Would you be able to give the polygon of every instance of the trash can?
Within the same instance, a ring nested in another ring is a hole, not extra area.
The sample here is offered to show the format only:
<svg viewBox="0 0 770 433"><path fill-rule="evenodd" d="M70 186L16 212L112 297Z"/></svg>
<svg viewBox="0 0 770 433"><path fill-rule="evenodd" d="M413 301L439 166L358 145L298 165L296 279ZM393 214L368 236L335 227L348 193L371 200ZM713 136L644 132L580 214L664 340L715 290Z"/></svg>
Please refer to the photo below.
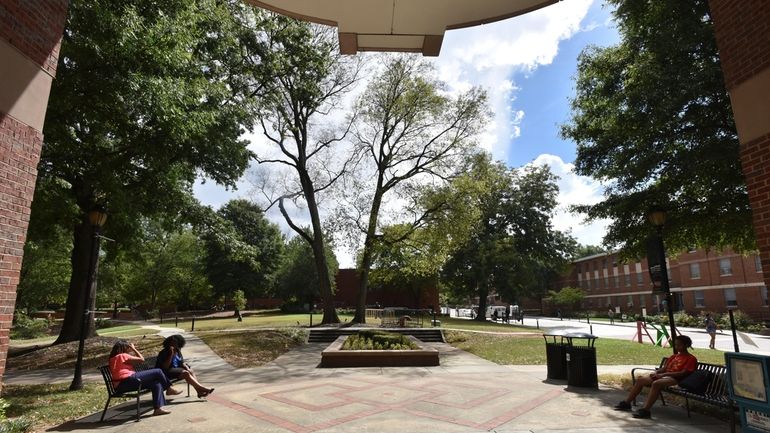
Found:
<svg viewBox="0 0 770 433"><path fill-rule="evenodd" d="M569 333L564 335L567 340L566 352L567 368L567 376L568 386L594 388L598 388L597 362L596 357L595 341L597 336L586 333Z"/></svg>
<svg viewBox="0 0 770 433"><path fill-rule="evenodd" d="M547 378L552 379L563 380L567 379L567 367L566 354L567 344L564 332L558 331L548 332L543 334L546 346L547 370Z"/></svg>

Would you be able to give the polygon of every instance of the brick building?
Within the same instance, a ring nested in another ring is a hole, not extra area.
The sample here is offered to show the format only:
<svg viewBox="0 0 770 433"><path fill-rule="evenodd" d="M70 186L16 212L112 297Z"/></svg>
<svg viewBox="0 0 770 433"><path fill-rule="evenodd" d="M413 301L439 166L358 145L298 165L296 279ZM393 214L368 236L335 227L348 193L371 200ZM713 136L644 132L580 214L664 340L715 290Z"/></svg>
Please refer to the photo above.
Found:
<svg viewBox="0 0 770 433"><path fill-rule="evenodd" d="M745 256L728 250L719 252L696 249L669 258L667 265L670 285L675 309L697 314L701 311L725 312L728 307L736 307L757 319L770 319L767 289L764 282L760 257L756 254ZM663 309L665 295L653 291L646 259L637 262L623 263L619 261L617 253L591 255L574 261L561 284L580 288L587 294L582 305L583 309L601 311L606 310L609 305L620 307L623 312L640 314L644 307L648 313L655 313Z"/></svg>
<svg viewBox="0 0 770 433"><path fill-rule="evenodd" d="M370 288L367 294L367 305L379 305L383 307L403 307L417 309L438 308L439 304L437 283L433 281L429 283L416 285L399 290ZM336 276L336 291L334 297L335 307L356 307L357 299L360 281L358 271L354 269L340 269Z"/></svg>

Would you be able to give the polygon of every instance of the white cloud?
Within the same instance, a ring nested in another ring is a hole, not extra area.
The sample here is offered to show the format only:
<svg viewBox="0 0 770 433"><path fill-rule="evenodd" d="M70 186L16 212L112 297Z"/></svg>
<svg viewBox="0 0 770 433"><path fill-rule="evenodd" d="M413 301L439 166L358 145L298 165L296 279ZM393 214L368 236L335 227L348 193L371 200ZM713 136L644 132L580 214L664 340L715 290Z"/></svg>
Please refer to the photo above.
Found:
<svg viewBox="0 0 770 433"><path fill-rule="evenodd" d="M530 72L540 66L550 64L557 55L560 41L568 39L578 32L592 28L590 24L581 30L580 26L593 0L571 0L558 3L521 16L481 26L449 31L445 34L441 55L435 60L441 79L447 82L452 90L461 92L475 85L481 86L489 91L490 105L495 114L494 121L489 123L487 131L482 137L482 146L493 154L496 159L506 160L506 152L511 139L519 136L519 124L524 112L511 112L509 107L518 88L511 78L514 72Z"/></svg>
<svg viewBox="0 0 770 433"><path fill-rule="evenodd" d="M559 187L558 207L553 219L554 227L560 231L569 232L583 245L600 245L610 220L602 220L584 223L584 215L570 213L568 208L572 205L581 204L593 204L601 201L604 188L601 183L590 178L574 174L574 164L566 163L558 156L543 154L535 159L531 164L535 166L549 166L551 170L559 179L557 183Z"/></svg>

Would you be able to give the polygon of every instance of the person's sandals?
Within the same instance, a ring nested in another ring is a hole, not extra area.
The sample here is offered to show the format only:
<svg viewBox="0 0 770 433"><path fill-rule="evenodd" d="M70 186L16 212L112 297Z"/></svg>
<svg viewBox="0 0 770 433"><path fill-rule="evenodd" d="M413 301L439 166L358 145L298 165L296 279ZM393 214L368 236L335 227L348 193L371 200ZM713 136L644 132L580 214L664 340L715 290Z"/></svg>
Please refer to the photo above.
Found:
<svg viewBox="0 0 770 433"><path fill-rule="evenodd" d="M201 398L205 397L214 392L214 388L211 388L198 393L196 397Z"/></svg>
<svg viewBox="0 0 770 433"><path fill-rule="evenodd" d="M170 414L171 412L161 408L156 408L153 413L153 416L156 416Z"/></svg>
<svg viewBox="0 0 770 433"><path fill-rule="evenodd" d="M651 413L648 409L640 408L632 414L633 419L634 418L642 418L646 419L651 417Z"/></svg>
<svg viewBox="0 0 770 433"><path fill-rule="evenodd" d="M183 391L175 389L171 387L170 387L166 390L166 394L170 396L171 395L178 395L182 393Z"/></svg>
<svg viewBox="0 0 770 433"><path fill-rule="evenodd" d="M624 411L629 411L631 410L631 406L628 402L624 401L622 401L617 404L614 407L615 410Z"/></svg>

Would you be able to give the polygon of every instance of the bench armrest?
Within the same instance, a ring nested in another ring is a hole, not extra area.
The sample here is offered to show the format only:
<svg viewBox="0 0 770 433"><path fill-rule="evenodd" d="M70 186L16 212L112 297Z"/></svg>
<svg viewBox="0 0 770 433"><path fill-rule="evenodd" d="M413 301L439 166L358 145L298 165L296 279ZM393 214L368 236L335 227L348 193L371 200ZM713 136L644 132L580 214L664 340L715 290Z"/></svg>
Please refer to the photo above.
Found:
<svg viewBox="0 0 770 433"><path fill-rule="evenodd" d="M631 370L632 382L632 384L635 384L636 380L636 372L637 370L646 371L651 371L653 372L658 370L656 368L636 367Z"/></svg>

